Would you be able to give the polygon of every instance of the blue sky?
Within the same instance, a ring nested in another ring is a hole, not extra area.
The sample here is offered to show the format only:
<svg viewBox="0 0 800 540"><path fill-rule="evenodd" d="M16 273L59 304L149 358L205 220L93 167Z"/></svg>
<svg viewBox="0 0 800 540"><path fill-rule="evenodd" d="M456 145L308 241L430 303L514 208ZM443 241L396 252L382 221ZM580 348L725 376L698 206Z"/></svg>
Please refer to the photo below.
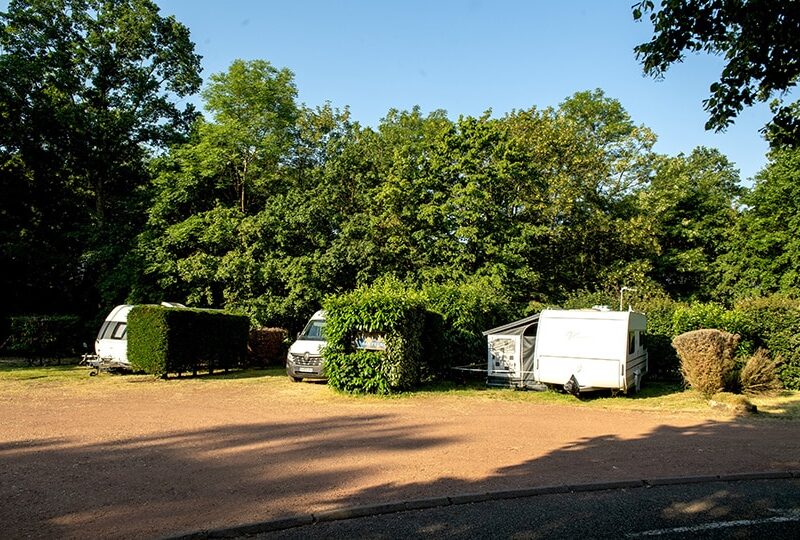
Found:
<svg viewBox="0 0 800 540"><path fill-rule="evenodd" d="M408 109L418 104L425 113L444 108L454 120L460 115L478 115L490 108L497 117L515 109L554 106L577 91L599 88L622 103L637 124L647 125L659 136L656 151L673 155L701 145L718 148L735 163L745 181L765 165L767 146L758 131L770 117L766 104L745 110L726 133L705 132L702 102L722 68L721 58L693 54L684 63L671 68L663 82L644 77L632 49L651 35L649 22L634 22L631 15L632 0L573 0L569 2L490 0L293 0L156 0L164 15L172 15L189 27L198 52L203 56L204 77L225 70L234 59L264 59L279 67L287 67L294 72L300 101L312 107L328 101L338 107L350 106L353 118L364 125L375 126L390 108ZM0 9L7 7L7 1L0 0Z"/></svg>
<svg viewBox="0 0 800 540"><path fill-rule="evenodd" d="M767 145L757 130L770 118L765 104L745 111L724 135L705 131L702 101L722 68L721 59L700 54L671 69L663 82L644 77L632 49L651 35L650 22L634 23L631 13L632 0L575 0L568 2L495 0L419 0L389 1L371 0L263 1L157 0L164 14L172 14L189 27L199 53L203 55L204 76L225 70L234 59L264 59L295 72L300 101L312 106L329 101L336 107L350 106L353 117L365 125L376 125L390 108L407 109L419 104L424 112L445 108L451 117L477 115L490 108L497 117L514 109L554 106L577 91L600 88L623 104L636 123L648 126L660 137L655 150L668 154L687 153L699 145L718 148L737 164L745 181L765 165Z"/></svg>

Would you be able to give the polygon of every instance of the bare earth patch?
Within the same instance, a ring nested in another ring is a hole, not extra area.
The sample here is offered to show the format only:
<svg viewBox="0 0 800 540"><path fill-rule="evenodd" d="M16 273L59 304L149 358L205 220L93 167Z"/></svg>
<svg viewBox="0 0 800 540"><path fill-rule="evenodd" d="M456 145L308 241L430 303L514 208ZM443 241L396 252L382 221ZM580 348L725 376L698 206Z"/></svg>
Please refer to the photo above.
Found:
<svg viewBox="0 0 800 540"><path fill-rule="evenodd" d="M118 538L167 536L349 506L455 494L564 483L777 470L800 470L800 440L797 420L738 419L713 412L636 411L535 401L496 399L496 394L423 393L398 399L358 398L339 395L320 384L292 384L282 376L161 381L142 376L61 377L33 372L0 379L0 519L4 537Z"/></svg>

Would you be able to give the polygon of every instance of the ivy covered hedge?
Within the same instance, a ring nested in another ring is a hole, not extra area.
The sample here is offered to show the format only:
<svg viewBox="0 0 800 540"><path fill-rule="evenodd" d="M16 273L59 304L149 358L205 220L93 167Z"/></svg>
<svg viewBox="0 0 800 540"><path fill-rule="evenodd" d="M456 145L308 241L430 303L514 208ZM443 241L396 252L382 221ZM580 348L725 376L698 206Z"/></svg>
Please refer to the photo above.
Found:
<svg viewBox="0 0 800 540"><path fill-rule="evenodd" d="M328 298L324 305L327 323L325 330L327 345L323 351L325 362L325 371L329 385L346 392L362 392L384 394L411 388L420 382L423 371L423 334L426 317L426 311L422 295L406 288L394 281L387 281L371 287L363 287L342 295ZM357 340L365 337L382 338L385 343L385 350L366 350L357 348Z"/></svg>
<svg viewBox="0 0 800 540"><path fill-rule="evenodd" d="M221 311L163 307L154 305L142 305L133 307L128 316L128 358L133 369L161 376L171 373L195 373L203 368L211 372L216 369L228 369L243 365L247 357L247 345L250 320L244 316L228 314Z"/></svg>
<svg viewBox="0 0 800 540"><path fill-rule="evenodd" d="M327 320L326 333L328 344L323 352L329 384L343 391L385 394L411 388L421 382L446 376L449 366L486 362L486 344L481 332L517 316L507 296L497 292L502 288L490 278L477 277L461 282L427 285L421 291L412 285L389 279L327 300L324 305ZM365 335L384 336L386 345L384 352L359 349L356 345L358 338Z"/></svg>

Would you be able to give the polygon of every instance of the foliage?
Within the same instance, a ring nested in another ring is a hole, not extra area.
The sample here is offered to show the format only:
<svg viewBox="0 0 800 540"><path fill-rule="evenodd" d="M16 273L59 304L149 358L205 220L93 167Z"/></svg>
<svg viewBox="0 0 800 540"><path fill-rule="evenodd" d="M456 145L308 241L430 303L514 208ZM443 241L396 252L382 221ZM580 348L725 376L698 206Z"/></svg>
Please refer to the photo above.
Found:
<svg viewBox="0 0 800 540"><path fill-rule="evenodd" d="M678 357L672 344L672 340L676 335L674 331L673 317L680 304L666 297L652 299L646 302L636 303L636 309L646 314L647 318L647 330L646 345L648 352L648 377L658 380L680 380L680 366Z"/></svg>
<svg viewBox="0 0 800 540"><path fill-rule="evenodd" d="M709 398L716 393L728 388L731 382L735 366L735 352L740 336L713 329L704 329L691 331L679 335L673 339L673 343L681 362L681 372L687 385Z"/></svg>
<svg viewBox="0 0 800 540"><path fill-rule="evenodd" d="M747 361L740 371L739 376L739 382L743 393L752 395L757 394L762 394L775 392L781 388L781 384L777 374L777 369L780 362L780 357L772 358L767 350L759 348Z"/></svg>
<svg viewBox="0 0 800 540"><path fill-rule="evenodd" d="M767 296L774 293L795 296L800 296L800 268L797 263L800 258L800 219L800 149L790 150L775 150L770 153L768 166L756 176L754 188L742 199L745 206L736 228L730 236L730 253L720 259L718 286L720 293L733 297Z"/></svg>
<svg viewBox="0 0 800 540"><path fill-rule="evenodd" d="M422 337L425 316L424 301L420 294L407 288L395 280L385 280L370 287L362 287L342 295L330 297L325 300L327 346L322 350L325 361L325 373L331 386L343 391L385 394L411 388L420 382L423 362ZM358 350L355 341L363 335L380 336L385 340L385 351Z"/></svg>
<svg viewBox="0 0 800 540"><path fill-rule="evenodd" d="M248 354L249 364L263 367L271 365L281 365L286 361L288 332L285 328L276 328L262 327L250 329L248 343Z"/></svg>
<svg viewBox="0 0 800 540"><path fill-rule="evenodd" d="M156 375L165 376L170 373L195 373L204 366L211 373L215 369L228 369L242 366L246 358L249 321L246 317L217 311L166 307L150 305L142 305L133 307L128 316L128 358L133 369Z"/></svg>
<svg viewBox="0 0 800 540"><path fill-rule="evenodd" d="M796 145L800 139L800 118L795 115L797 102L787 105L782 102L785 93L795 86L800 75L800 45L796 36L800 15L794 2L743 0L735 2L724 0L696 0L689 2L663 0L657 10L653 0L644 0L633 5L634 19L639 20L648 12L654 31L653 40L636 46L635 51L647 74L661 77L672 64L683 62L686 52L702 51L725 57L725 64L719 80L711 85L709 98L703 102L709 114L706 129L724 130L743 109L759 101L764 102L777 95L772 105L774 116L767 129L776 145Z"/></svg>
<svg viewBox="0 0 800 540"><path fill-rule="evenodd" d="M440 316L441 320L427 321L425 335L426 340L434 342L426 346L426 365L433 365L434 371L440 374L453 365L482 364L486 362L486 341L481 332L520 317L519 310L514 308L507 292L498 278L476 277L462 282L449 282L441 284L428 284L423 289L427 310ZM438 353L431 353L434 347L439 347ZM432 329L435 324L440 330Z"/></svg>
<svg viewBox="0 0 800 540"><path fill-rule="evenodd" d="M150 154L181 138L196 113L191 105L179 109L177 101L198 91L200 65L187 29L173 18L160 16L158 6L150 0L12 0L0 18L0 174L4 196L0 201L1 238L0 261L9 278L3 280L2 295L12 313L32 304L47 310L93 310L100 299L107 304L121 303L139 261L125 256L139 230L146 205L146 161Z"/></svg>
<svg viewBox="0 0 800 540"><path fill-rule="evenodd" d="M679 299L709 300L714 294L717 281L717 261L726 251L731 228L736 222L735 204L743 190L738 184L738 173L730 162L717 150L697 148L689 156L661 157L654 162L654 174L648 187L639 194L641 204L654 232L659 249L653 256L651 273L670 296Z"/></svg>
<svg viewBox="0 0 800 540"><path fill-rule="evenodd" d="M11 316L8 321L8 336L5 340L4 352L34 360L42 360L46 358L61 358L77 354L81 345L82 326L79 317L72 315L33 315L31 316Z"/></svg>
<svg viewBox="0 0 800 540"><path fill-rule="evenodd" d="M773 357L780 357L782 361L778 365L778 375L781 382L787 389L800 389L800 300L778 295L769 297L749 299L738 301L735 308L744 315L754 347L766 348Z"/></svg>

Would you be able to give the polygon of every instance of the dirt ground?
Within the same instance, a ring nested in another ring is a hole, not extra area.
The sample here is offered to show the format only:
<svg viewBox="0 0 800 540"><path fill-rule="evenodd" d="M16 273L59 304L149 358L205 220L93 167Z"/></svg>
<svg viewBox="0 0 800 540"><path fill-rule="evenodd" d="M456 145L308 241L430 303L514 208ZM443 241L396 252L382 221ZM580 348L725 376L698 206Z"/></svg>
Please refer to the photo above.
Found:
<svg viewBox="0 0 800 540"><path fill-rule="evenodd" d="M567 483L758 471L800 470L800 422L734 418L713 414L618 411L443 394L387 399L342 397L321 384L291 384L282 376L227 381L170 380L103 375L75 384L68 381L0 381L0 534L7 538L123 538L162 537L347 506L414 499L424 497Z"/></svg>

